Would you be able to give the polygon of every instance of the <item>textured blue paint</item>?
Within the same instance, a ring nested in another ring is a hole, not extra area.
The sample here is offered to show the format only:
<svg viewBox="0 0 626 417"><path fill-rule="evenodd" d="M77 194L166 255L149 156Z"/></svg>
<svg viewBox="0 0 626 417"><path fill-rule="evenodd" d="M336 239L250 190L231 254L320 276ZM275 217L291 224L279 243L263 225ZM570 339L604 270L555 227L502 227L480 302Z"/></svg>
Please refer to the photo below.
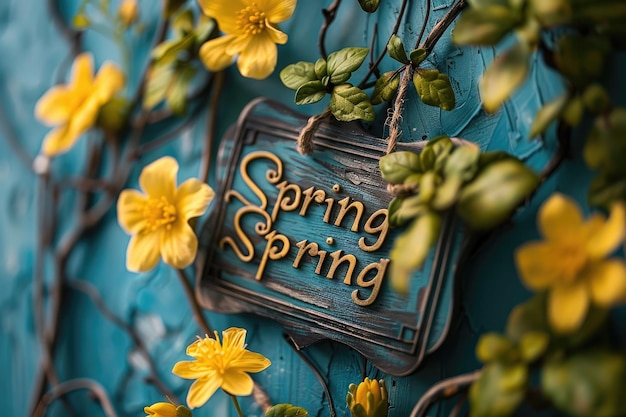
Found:
<svg viewBox="0 0 626 417"><path fill-rule="evenodd" d="M510 307L527 296L514 272L511 251L526 239L536 237L534 218L538 203L554 188L583 199L589 175L579 160L567 164L543 187L531 206L518 216L514 227L500 232L459 274L461 315L445 344L412 376L400 378L385 376L367 364L367 376L385 379L390 390L393 417L404 417L428 387L443 378L476 368L473 349L479 333L502 328ZM5 139L0 142L0 310L0 368L5 376L0 383L2 415L20 417L26 415L34 379L40 360L33 326L32 279L38 226L36 222L37 178L17 158ZM69 278L85 280L100 290L109 308L132 325L145 338L162 379L183 399L190 382L170 375L172 364L184 358L184 348L198 332L173 270L162 265L147 274L131 274L123 267L127 240L112 212L71 258ZM402 140L413 141L443 133L460 136L480 144L483 149L504 149L525 158L538 171L550 157L554 140L529 142L525 139L528 125L541 101L551 98L560 87L550 73L537 61L529 81L500 114L488 117L480 108L476 80L496 52L490 48L457 48L449 43L449 29L426 64L448 73L460 103L452 113L422 105L411 90L404 115ZM41 0L5 0L0 3L0 105L7 120L1 120L3 127L12 129L29 155L35 156L47 129L33 118L34 102L57 80L66 79L69 51ZM109 393L120 416L139 416L145 404L164 400L156 390L143 382L148 367L133 349L127 334L101 316L85 296L69 289L56 362L61 378L91 377L100 381ZM249 329L249 349L262 352L274 362L268 370L255 376L274 402L291 402L308 408L311 416L327 416L327 400L313 374L284 341L280 325L246 315L223 315L212 313L207 316L216 330L238 325ZM377 51L381 49L394 23L400 0L383 1L378 14L366 17L353 2L345 1L328 35L328 51L347 46L369 46L374 23L378 23ZM363 361L354 351L336 343L322 342L306 350L328 382L339 416L347 415L344 400L348 384L360 380ZM332 2L301 1L293 18L283 26L291 41L280 49L279 68L296 61L317 59L316 37L322 20L319 8ZM234 69L228 72L226 88L220 107L220 136L235 119L248 100L264 94L286 104L292 103L294 93L282 86L276 73L266 81L243 80ZM165 154L175 156L181 164L179 180L197 175L205 123L202 116L180 139L140 160L143 165ZM133 51L131 86L135 86L147 52L147 45L156 28L157 2L141 0L142 16L148 22L145 33L131 44ZM82 140L71 152L54 161L53 170L62 178L80 173L89 140ZM419 31L426 2L411 1L400 33L408 48L413 45ZM97 65L106 59L120 60L116 50L99 35L87 35L84 48L95 51ZM207 417L235 415L228 398L220 392L194 415ZM99 408L80 392L70 398L82 415L101 415ZM64 214L58 225L61 233L72 224L73 198L63 197L58 204ZM429 21L429 28L443 16L452 1L436 0ZM241 401L246 416L260 416L260 409L247 397ZM79 0L62 3L65 17L73 15ZM327 102L298 110L311 114L321 111ZM56 403L47 415L65 416L65 410ZM385 58L382 70L395 69L396 63ZM129 186L136 187L137 169ZM6 139L9 133L1 129L0 138ZM379 133L380 123L371 128Z"/></svg>

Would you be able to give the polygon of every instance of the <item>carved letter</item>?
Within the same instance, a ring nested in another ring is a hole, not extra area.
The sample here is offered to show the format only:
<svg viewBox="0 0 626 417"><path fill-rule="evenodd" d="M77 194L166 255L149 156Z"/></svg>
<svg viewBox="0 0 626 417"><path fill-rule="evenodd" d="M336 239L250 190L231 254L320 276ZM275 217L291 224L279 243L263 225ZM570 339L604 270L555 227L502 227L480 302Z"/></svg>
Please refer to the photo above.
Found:
<svg viewBox="0 0 626 417"><path fill-rule="evenodd" d="M249 163L255 160L264 158L272 161L276 164L277 168L276 170L267 169L266 174L266 178L270 183L274 184L278 182L282 176L283 172L283 166L282 162L277 156L270 152L264 151L255 151L257 152L252 152L243 158L240 165L240 174L243 180L251 191L259 198L260 202L259 207L265 210L268 202L266 196L259 186L252 180L248 170ZM228 191L225 198L228 203L232 197L235 197L247 206L253 205L249 200L242 195L239 191L233 189Z"/></svg>
<svg viewBox="0 0 626 417"><path fill-rule="evenodd" d="M241 224L242 217L247 214L258 214L265 218L265 223L258 222L257 227L257 232L263 228L270 230L272 223L269 214L259 207L252 205L250 206L244 206L237 210L233 220L235 231L242 244L247 252L247 255L241 250L232 237L228 236L223 237L220 241L220 247L230 246L241 261L246 262L250 262L254 256L254 245L250 239L243 230ZM258 226L262 224L262 228Z"/></svg>
<svg viewBox="0 0 626 417"><path fill-rule="evenodd" d="M330 279L334 279L334 274L339 265L344 262L348 262L348 266L345 277L343 283L351 286L353 272L356 266L356 258L353 254L348 254L341 256L343 250L338 250L330 254L333 261L329 270L326 276Z"/></svg>
<svg viewBox="0 0 626 417"><path fill-rule="evenodd" d="M271 260L276 260L284 258L290 250L290 242L287 237L274 231L273 231L265 236L266 240L268 241L260 262L259 267L255 276L256 280L261 280L268 258ZM280 241L282 244L282 249L277 246L274 246L274 241Z"/></svg>
<svg viewBox="0 0 626 417"><path fill-rule="evenodd" d="M275 203L272 213L272 220L275 222L279 212L282 210L287 211L291 211L296 210L299 206L301 198L301 188L295 184L291 184L286 181L284 181L275 186L280 190ZM291 190L294 194L293 198L284 195Z"/></svg>
<svg viewBox="0 0 626 417"><path fill-rule="evenodd" d="M323 203L327 193L323 190L315 190L314 192L314 187L310 187L301 193L305 196L299 215L301 216L305 216L307 212L309 206L313 199L318 203Z"/></svg>
<svg viewBox="0 0 626 417"><path fill-rule="evenodd" d="M318 263L314 272L319 275L321 272L321 268L325 258L327 251L323 250L320 251L317 243L313 242L307 244L307 240L303 240L295 244L299 249L297 254L292 265L295 268L299 268L304 253L308 250L308 255L312 257L315 256L319 256Z"/></svg>
<svg viewBox="0 0 626 417"><path fill-rule="evenodd" d="M362 215L363 215L364 207L363 203L356 201L349 203L350 199L348 196L337 203L342 207L336 218L334 224L336 226L340 226L343 219L347 213L351 209L355 209L356 211L355 217L351 229L353 231L358 231L359 226Z"/></svg>
<svg viewBox="0 0 626 417"><path fill-rule="evenodd" d="M353 302L361 306L367 306L372 304L378 296L385 274L387 266L390 262L389 259L381 259L380 262L370 264L361 271L357 278L357 284L362 288L374 287L369 297L365 299L359 298L360 290L354 290L351 295ZM366 281L365 278L368 273L373 270L377 270L376 275L370 280Z"/></svg>
<svg viewBox="0 0 626 417"><path fill-rule="evenodd" d="M371 252L378 250L383 244L387 234L389 225L388 224L388 211L386 208L382 208L373 213L368 219L364 226L364 231L371 234L380 233L375 243L371 246L367 245L363 236L359 240L359 248L364 251ZM379 225L372 227L372 224L377 217L382 216L382 219Z"/></svg>

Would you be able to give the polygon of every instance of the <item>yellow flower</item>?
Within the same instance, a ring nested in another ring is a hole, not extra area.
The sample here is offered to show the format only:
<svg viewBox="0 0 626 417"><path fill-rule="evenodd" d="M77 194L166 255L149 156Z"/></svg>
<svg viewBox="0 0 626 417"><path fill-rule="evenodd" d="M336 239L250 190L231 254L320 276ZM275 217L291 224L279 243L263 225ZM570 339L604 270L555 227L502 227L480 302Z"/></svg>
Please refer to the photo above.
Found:
<svg viewBox="0 0 626 417"><path fill-rule="evenodd" d="M188 223L189 219L200 216L205 212L214 195L213 190L207 185L194 178L187 180L176 188L176 176L179 164L171 157L163 157L145 167L139 177L139 185L146 195L134 190L125 190L121 192L117 205L118 222L127 233L132 235L127 249L126 264L128 270L138 272L147 271L155 267L161 256L168 265L177 268L184 268L192 263L196 255L198 243L196 235Z"/></svg>
<svg viewBox="0 0 626 417"><path fill-rule="evenodd" d="M189 409L181 405L177 406L171 403L160 402L148 407L144 407L144 412L148 415L145 417L192 417L192 414Z"/></svg>
<svg viewBox="0 0 626 417"><path fill-rule="evenodd" d="M215 19L224 36L210 40L203 44L199 51L200 57L207 68L212 71L220 71L231 64L235 56L238 56L237 64L240 72L243 76L257 79L265 78L273 72L277 61L277 49L276 44L285 44L287 40L287 35L279 30L277 24L290 18L296 6L296 0L199 0L200 5L205 14Z"/></svg>
<svg viewBox="0 0 626 417"><path fill-rule="evenodd" d="M372 380L366 378L357 386L351 383L349 387L349 392L346 399L348 407L353 417L386 417L388 414L388 397L385 385L384 380Z"/></svg>
<svg viewBox="0 0 626 417"><path fill-rule="evenodd" d="M622 259L606 259L624 240L626 210L623 203L615 204L611 209L610 217L606 220L601 214L594 214L585 222L579 209L574 201L561 194L555 194L544 203L538 214L538 227L546 241L527 243L516 251L515 257L518 269L525 285L534 290L548 290L548 319L554 329L560 332L570 332L575 330L582 324L591 303L603 307L609 307L626 299L626 267Z"/></svg>
<svg viewBox="0 0 626 417"><path fill-rule="evenodd" d="M124 26L129 26L134 23L137 18L138 14L138 5L136 0L123 0L118 9L118 15Z"/></svg>
<svg viewBox="0 0 626 417"><path fill-rule="evenodd" d="M207 336L203 339L199 339L187 347L186 354L194 358L194 361L182 361L175 364L172 372L180 377L188 379L196 379L190 388L187 397L187 405L192 408L203 406L216 391L220 387L229 394L237 396L250 395L253 389L253 380L246 372L259 372L267 368L271 363L267 358L260 354L246 350L245 340L246 330L239 328L230 328L222 332L223 341L221 345L217 331L214 339Z"/></svg>
<svg viewBox="0 0 626 417"><path fill-rule="evenodd" d="M44 123L51 126L57 126L45 138L41 149L45 155L51 156L65 152L70 149L80 136L94 125L97 119L100 108L112 98L120 90L124 87L125 81L123 73L112 63L104 63L94 80L93 57L88 53L83 53L77 56L73 64L71 80L69 85L54 86L43 95L36 104L35 113L36 117Z"/></svg>

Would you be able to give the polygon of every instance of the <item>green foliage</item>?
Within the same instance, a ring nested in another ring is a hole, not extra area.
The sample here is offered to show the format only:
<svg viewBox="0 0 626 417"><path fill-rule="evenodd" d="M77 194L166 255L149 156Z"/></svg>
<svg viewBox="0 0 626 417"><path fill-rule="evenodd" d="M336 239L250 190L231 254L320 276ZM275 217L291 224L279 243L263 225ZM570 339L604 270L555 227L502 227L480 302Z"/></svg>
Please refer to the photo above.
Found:
<svg viewBox="0 0 626 417"><path fill-rule="evenodd" d="M396 94L399 86L399 79L398 75L396 71L391 71L383 74L377 79L374 90L371 97L370 102L374 105L379 104L383 102L387 102L391 101Z"/></svg>
<svg viewBox="0 0 626 417"><path fill-rule="evenodd" d="M452 110L455 106L455 98L453 90L447 75L441 73L435 69L428 70L424 69L417 69L414 74L413 81L415 87L418 94L424 103L430 105L439 107L444 110Z"/></svg>
<svg viewBox="0 0 626 417"><path fill-rule="evenodd" d="M566 358L556 357L550 360L544 365L541 375L541 386L543 392L557 408L573 416L580 417L605 417L622 415L626 414L626 359L623 354L600 348L590 351L582 351Z"/></svg>
<svg viewBox="0 0 626 417"><path fill-rule="evenodd" d="M408 64L409 60L407 57L403 43L400 37L394 34L391 37L387 44L387 49L390 57L403 64Z"/></svg>
<svg viewBox="0 0 626 417"><path fill-rule="evenodd" d="M569 94L562 94L552 101L546 104L539 110L531 127L529 135L530 139L536 136L545 132L549 125L560 117L566 105L569 98Z"/></svg>
<svg viewBox="0 0 626 417"><path fill-rule="evenodd" d="M556 66L560 73L577 88L583 88L592 81L598 78L602 74L610 47L609 40L604 36L594 36L573 34L561 37L557 42L554 54L554 58Z"/></svg>
<svg viewBox="0 0 626 417"><path fill-rule="evenodd" d="M362 9L363 10L369 13L373 13L377 10L379 6L380 0L358 0L360 5Z"/></svg>
<svg viewBox="0 0 626 417"><path fill-rule="evenodd" d="M491 4L480 8L471 8L465 11L457 23L452 34L452 38L455 43L459 45L495 45L501 41L520 21L521 16L504 5L495 4Z"/></svg>
<svg viewBox="0 0 626 417"><path fill-rule="evenodd" d="M538 176L521 162L514 158L500 160L488 165L479 172L476 178L461 191L457 207L457 211L466 224L472 228L480 230L492 228L511 216L512 212L538 185L540 180Z"/></svg>
<svg viewBox="0 0 626 417"><path fill-rule="evenodd" d="M360 119L367 121L374 120L375 115L372 105L367 94L360 89L347 82L354 71L361 66L368 53L368 48L350 48L342 49L330 54L327 60L320 58L315 63L307 62L300 62L286 66L279 74L281 80L285 86L295 91L295 102L299 105L315 103L324 98L326 94L330 94L329 109L338 121L351 121ZM389 91L381 92L381 97L390 95Z"/></svg>
<svg viewBox="0 0 626 417"><path fill-rule="evenodd" d="M186 407L182 405L178 405L180 406L177 406L175 411L176 415L176 417L192 417L192 414L190 410Z"/></svg>
<svg viewBox="0 0 626 417"><path fill-rule="evenodd" d="M517 363L493 362L485 366L479 379L471 386L469 391L470 411L470 417L505 417L510 415L516 410L526 394L526 389L528 377L528 372L525 364Z"/></svg>
<svg viewBox="0 0 626 417"><path fill-rule="evenodd" d="M294 406L291 404L277 404L272 407L265 412L265 417L308 417L308 411L301 407Z"/></svg>

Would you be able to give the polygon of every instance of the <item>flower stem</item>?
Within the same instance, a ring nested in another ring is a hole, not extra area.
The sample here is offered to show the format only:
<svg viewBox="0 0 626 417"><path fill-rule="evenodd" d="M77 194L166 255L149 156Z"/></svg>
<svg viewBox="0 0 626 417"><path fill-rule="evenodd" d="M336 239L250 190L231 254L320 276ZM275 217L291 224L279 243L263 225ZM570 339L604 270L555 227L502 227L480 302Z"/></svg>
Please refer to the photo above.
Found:
<svg viewBox="0 0 626 417"><path fill-rule="evenodd" d="M244 417L243 413L241 409L236 396L231 394L229 394L232 400L237 412L239 416L240 417Z"/></svg>

